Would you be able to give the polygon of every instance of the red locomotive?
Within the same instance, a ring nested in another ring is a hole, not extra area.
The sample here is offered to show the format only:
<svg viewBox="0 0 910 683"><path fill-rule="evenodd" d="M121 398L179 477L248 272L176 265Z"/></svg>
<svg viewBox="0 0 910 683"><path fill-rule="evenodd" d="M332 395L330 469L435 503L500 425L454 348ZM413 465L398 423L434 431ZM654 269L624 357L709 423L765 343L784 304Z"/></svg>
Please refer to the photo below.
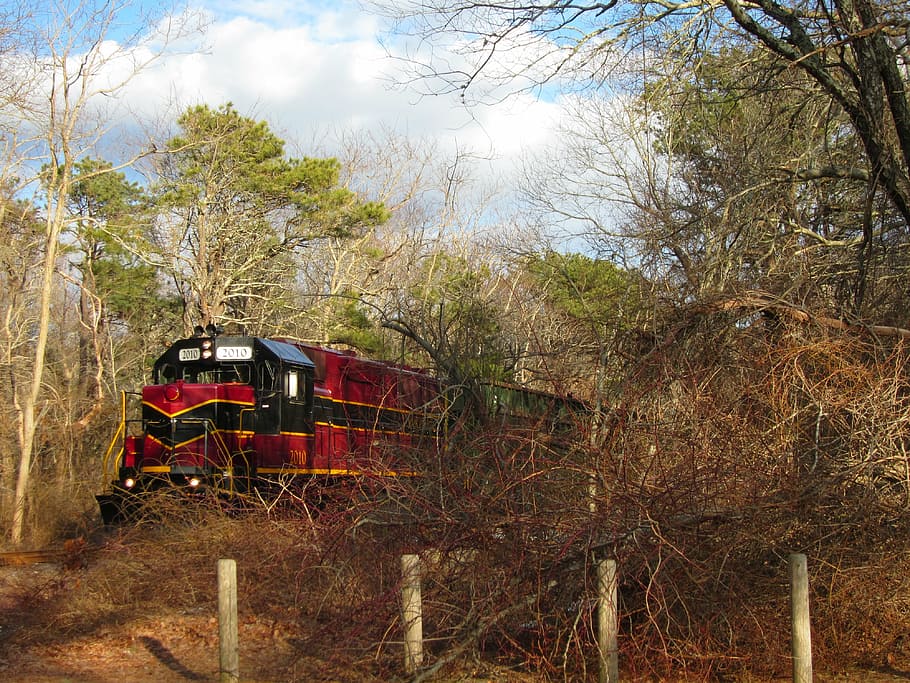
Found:
<svg viewBox="0 0 910 683"><path fill-rule="evenodd" d="M127 419L125 393L120 427L103 461L107 479L117 472L110 491L98 497L104 522L115 521L142 493L167 486L193 492L210 490L233 495L302 475L329 477L410 475L403 452L432 447L443 422L444 405L439 384L429 373L398 365L368 360L348 352L281 339L219 335L211 325L193 337L175 342L154 364L151 384L141 389L141 419Z"/></svg>

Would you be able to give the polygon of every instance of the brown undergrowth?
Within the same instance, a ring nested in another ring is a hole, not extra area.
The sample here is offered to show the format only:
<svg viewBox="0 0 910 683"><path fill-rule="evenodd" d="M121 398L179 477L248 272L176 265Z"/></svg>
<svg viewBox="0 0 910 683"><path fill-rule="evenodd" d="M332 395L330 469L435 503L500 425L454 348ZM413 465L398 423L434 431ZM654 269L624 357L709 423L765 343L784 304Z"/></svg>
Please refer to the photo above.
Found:
<svg viewBox="0 0 910 683"><path fill-rule="evenodd" d="M591 680L597 673L594 562L614 558L619 570L620 663L626 680L768 680L790 674L788 558L793 551L808 555L815 670L831 674L858 666L910 677L910 480L907 453L910 401L906 351L900 343L887 347L844 335L824 337L798 330L727 328L727 335L694 324L676 345L637 361L609 412L575 416L574 439L556 439L537 430L452 423L442 452L413 465L423 476L341 489L314 502L285 493L283 501L240 513L202 505L154 506L155 514L90 540L82 565L21 593L4 613L0 653L22 653L39 644L46 649L125 630L165 659L167 650L191 672L210 675L217 662L191 668L165 633L184 633L183 645L196 639L212 652L216 560L231 557L238 563L242 647L255 675L265 680L303 680L322 672L322 680L404 680L399 594L401 554L421 555L426 659L415 680L469 680L474 674L496 680Z"/></svg>
<svg viewBox="0 0 910 683"><path fill-rule="evenodd" d="M0 659L19 663L77 656L85 665L118 651L103 666L132 672L120 680L214 680L217 675L216 562L225 557L237 560L243 672L252 680L408 680L403 670L398 599L401 553L417 551L422 557L427 655L423 672L430 680L590 680L597 671L591 569L566 538L534 536L530 517L521 531L498 526L482 541L477 525L467 527L450 518L423 525L387 525L361 508L321 512L311 520L260 512L232 515L216 510L196 509L106 531L90 541L78 567L42 570L31 583L4 595L0 633ZM713 542L686 541L681 534L638 539L638 550L620 554L620 661L627 680L766 680L789 673L786 561L738 529L739 543L723 550L728 564L712 575L706 570L722 551L717 541L728 533L715 525ZM846 551L837 564L810 559L814 647L817 672L834 672L857 664L898 674L907 670L907 554L883 533L878 553ZM700 548L705 559L696 558L692 548ZM593 547L587 538L578 547Z"/></svg>

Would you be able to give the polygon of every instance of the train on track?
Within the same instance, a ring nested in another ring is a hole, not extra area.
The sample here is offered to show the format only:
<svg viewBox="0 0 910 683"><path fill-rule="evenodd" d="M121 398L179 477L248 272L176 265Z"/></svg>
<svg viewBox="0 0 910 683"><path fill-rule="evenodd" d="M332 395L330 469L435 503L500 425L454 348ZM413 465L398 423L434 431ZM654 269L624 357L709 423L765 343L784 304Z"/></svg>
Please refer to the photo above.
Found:
<svg viewBox="0 0 910 683"><path fill-rule="evenodd" d="M279 338L225 335L211 326L197 329L195 336L174 342L153 364L152 383L141 388L141 415L128 416L128 392L123 392L120 424L102 461L108 489L97 497L104 522L121 521L150 492L166 489L197 495L213 492L219 496L272 495L292 481L328 481L420 475L414 464L421 454L438 452L453 413L450 393L434 374L402 365L366 359L353 352ZM487 384L483 392L496 411L529 416L553 411L555 404L563 418L573 402L540 392Z"/></svg>

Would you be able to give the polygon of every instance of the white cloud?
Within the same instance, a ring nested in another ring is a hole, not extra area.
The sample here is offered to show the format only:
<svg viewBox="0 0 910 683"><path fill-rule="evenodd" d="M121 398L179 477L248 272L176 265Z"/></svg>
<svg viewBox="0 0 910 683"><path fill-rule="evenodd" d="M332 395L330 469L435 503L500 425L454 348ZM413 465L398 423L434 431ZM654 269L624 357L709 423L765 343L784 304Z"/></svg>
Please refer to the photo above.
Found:
<svg viewBox="0 0 910 683"><path fill-rule="evenodd" d="M297 3L290 1L219 4L216 11L209 10L212 20L198 47L165 57L130 83L130 100L152 117L166 110L172 122L185 107L201 103L217 106L230 100L241 113L268 120L273 129L288 140L306 141L339 130L390 128L404 134L436 140L441 151L466 150L496 160L497 176L503 173L527 146L537 145L552 133L560 113L559 103L539 101L526 92L504 100L501 104L464 109L454 96L421 96L414 90L391 87L396 66L379 42L377 19L344 3Z"/></svg>

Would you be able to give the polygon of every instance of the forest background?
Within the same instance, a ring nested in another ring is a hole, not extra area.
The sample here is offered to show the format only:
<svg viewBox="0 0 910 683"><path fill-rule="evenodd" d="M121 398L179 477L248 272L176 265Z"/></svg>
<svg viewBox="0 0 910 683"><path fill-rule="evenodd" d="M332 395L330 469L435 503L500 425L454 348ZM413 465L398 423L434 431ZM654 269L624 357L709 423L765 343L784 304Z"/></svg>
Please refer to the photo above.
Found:
<svg viewBox="0 0 910 683"><path fill-rule="evenodd" d="M519 173L494 187L472 174L472 153L449 153L397 132L345 134L334 155L291 155L273 127L226 102L194 103L169 120L122 120L105 106L141 71L199 29L189 12L145 17L132 35L121 31L131 3L90 1L4 5L0 20L0 215L5 239L0 247L0 389L8 417L0 426L0 509L9 545L44 544L92 523L102 455L116 426L120 390L139 387L164 345L208 321L255 335L277 335L355 348L368 355L431 368L457 382L498 380L583 399L590 408L567 451L475 431L458 443L434 494L448 506L434 534L511 548L496 573L534 592L585 568L577 559L604 552L620 561L629 658L647 668L772 670L784 638L768 625L783 619L782 604L770 598L790 551L806 552L814 568L820 653L834 663L905 656L910 487L907 343L910 338L910 105L907 95L910 24L905 3L840 0L811 2L717 2L377 3L369 7L414 49L398 58L400 80L471 108L517 92L576 103L556 147L526 158ZM547 666L572 667L574 616L564 614L551 639L530 647ZM474 636L504 619L503 606L481 600L469 608Z"/></svg>

